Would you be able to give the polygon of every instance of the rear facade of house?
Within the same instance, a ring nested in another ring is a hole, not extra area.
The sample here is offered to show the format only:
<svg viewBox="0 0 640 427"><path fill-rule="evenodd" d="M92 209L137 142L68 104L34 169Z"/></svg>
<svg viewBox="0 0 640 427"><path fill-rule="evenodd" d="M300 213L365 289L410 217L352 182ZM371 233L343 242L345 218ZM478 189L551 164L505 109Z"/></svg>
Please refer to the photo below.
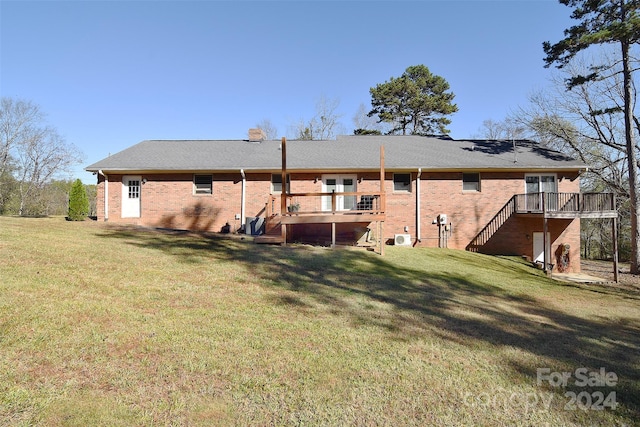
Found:
<svg viewBox="0 0 640 427"><path fill-rule="evenodd" d="M551 269L576 272L580 270L580 220L586 209L607 212L614 208L606 195L585 195L580 193L579 176L586 166L581 163L527 141L455 141L450 139L415 136L350 136L331 141L266 141L262 140L216 141L145 141L87 167L98 176L97 216L100 221L162 228L282 236L282 224L286 224L286 240L325 244L336 243L362 245L378 242L414 246L443 247L487 253L524 256L533 261L543 261L545 252Z"/></svg>

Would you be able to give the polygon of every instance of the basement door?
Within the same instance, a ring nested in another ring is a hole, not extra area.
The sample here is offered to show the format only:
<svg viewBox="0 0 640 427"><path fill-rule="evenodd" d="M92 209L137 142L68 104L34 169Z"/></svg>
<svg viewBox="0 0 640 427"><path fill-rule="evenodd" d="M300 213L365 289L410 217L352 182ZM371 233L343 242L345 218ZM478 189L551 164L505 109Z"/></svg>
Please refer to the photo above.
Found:
<svg viewBox="0 0 640 427"><path fill-rule="evenodd" d="M140 204L141 182L141 176L123 176L122 199L122 218L140 218Z"/></svg>
<svg viewBox="0 0 640 427"><path fill-rule="evenodd" d="M543 232L533 232L533 263L539 262L544 264L544 251L545 253L544 243ZM547 236L547 241L550 246L550 234L548 231ZM550 255L548 258L549 262L551 260Z"/></svg>
<svg viewBox="0 0 640 427"><path fill-rule="evenodd" d="M349 192L356 192L356 183L357 179L356 175L323 175L322 180L323 185L322 192L329 193L334 192L338 193ZM356 208L356 195L350 195L344 196L339 194L336 198L336 211L349 210ZM332 196L322 196L322 211L332 211Z"/></svg>

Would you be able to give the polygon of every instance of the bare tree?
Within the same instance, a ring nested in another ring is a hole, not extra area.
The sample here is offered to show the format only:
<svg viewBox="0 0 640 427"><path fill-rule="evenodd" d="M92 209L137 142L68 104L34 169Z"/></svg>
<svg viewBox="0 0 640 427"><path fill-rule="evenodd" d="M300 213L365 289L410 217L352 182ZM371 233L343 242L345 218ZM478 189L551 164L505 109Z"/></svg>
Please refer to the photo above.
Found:
<svg viewBox="0 0 640 427"><path fill-rule="evenodd" d="M339 99L329 99L322 95L316 103L316 115L314 118L317 122L317 132L318 139L325 140L334 139L337 135L337 133L343 131L343 126L339 121L342 115L336 112L339 106Z"/></svg>
<svg viewBox="0 0 640 427"><path fill-rule="evenodd" d="M363 103L361 103L352 118L352 121L354 125L354 134L382 134L388 132L391 127L387 123L380 121L380 120L377 114L369 116L368 114L371 109L371 106L367 106Z"/></svg>
<svg viewBox="0 0 640 427"><path fill-rule="evenodd" d="M272 123L269 119L264 119L256 124L256 128L261 129L264 133L267 140L274 140L278 139L278 131L276 127Z"/></svg>
<svg viewBox="0 0 640 427"><path fill-rule="evenodd" d="M529 97L529 104L512 113L511 120L526 125L527 136L550 148L563 152L581 160L589 166L588 171L581 176L582 191L611 191L616 193L619 213L618 231L620 256L628 259L631 255L631 225L630 192L625 129L623 113L624 95L624 84L622 76L613 72L617 60L604 55L595 59L586 57L577 58L552 75L550 88L532 93ZM599 232L603 221L591 220L582 220L581 225L585 253L600 257L610 255L611 242L609 237ZM567 90L566 81L574 76L588 72L593 62L613 64L611 78L591 80ZM638 117L633 119L638 124ZM635 96L632 100L635 105Z"/></svg>
<svg viewBox="0 0 640 427"><path fill-rule="evenodd" d="M577 157L588 165L592 174L610 190L615 191L619 197L626 199L630 198L628 176L628 168L624 120L621 113L624 94L622 78L593 80L566 91L566 78L585 72L589 67L585 58L583 61L576 60L562 69L563 73L552 76L552 86L549 90L533 93L529 98L529 107L520 109L517 114L520 120L526 123L530 131L536 135L536 139L550 147Z"/></svg>
<svg viewBox="0 0 640 427"><path fill-rule="evenodd" d="M487 119L482 122L482 125L478 131L477 136L479 138L494 140L502 139L502 128L503 130L502 122L498 122L491 119Z"/></svg>
<svg viewBox="0 0 640 427"><path fill-rule="evenodd" d="M479 130L479 137L481 138L495 140L515 140L524 139L528 137L526 124L521 121L519 117L511 117L509 116L502 121L495 121L491 119L484 120L480 129Z"/></svg>
<svg viewBox="0 0 640 427"><path fill-rule="evenodd" d="M0 176L10 174L17 183L17 188L19 199L18 215L39 214L47 210L42 207L42 188L58 174L69 171L71 167L81 161L81 156L77 148L71 144L66 143L54 128L47 126L39 106L29 101L3 98L1 102L0 119L0 130L2 139L0 143Z"/></svg>
<svg viewBox="0 0 640 427"><path fill-rule="evenodd" d="M313 136L314 124L312 120L308 121L303 118L300 118L295 122L290 125L290 134L293 139L304 140L311 140L315 139Z"/></svg>
<svg viewBox="0 0 640 427"><path fill-rule="evenodd" d="M340 133L344 133L344 127L340 122L341 115L337 111L339 104L339 99L330 99L322 95L316 103L315 114L310 120L300 119L291 126L292 132L296 139L307 140L327 140L334 139Z"/></svg>
<svg viewBox="0 0 640 427"><path fill-rule="evenodd" d="M4 203L9 197L13 187L14 179L13 173L16 171L15 152L23 142L28 139L30 134L34 133L34 124L43 120L43 115L40 111L38 106L28 101L19 100L3 97L0 101L0 201L3 205L0 208L0 213L3 209Z"/></svg>

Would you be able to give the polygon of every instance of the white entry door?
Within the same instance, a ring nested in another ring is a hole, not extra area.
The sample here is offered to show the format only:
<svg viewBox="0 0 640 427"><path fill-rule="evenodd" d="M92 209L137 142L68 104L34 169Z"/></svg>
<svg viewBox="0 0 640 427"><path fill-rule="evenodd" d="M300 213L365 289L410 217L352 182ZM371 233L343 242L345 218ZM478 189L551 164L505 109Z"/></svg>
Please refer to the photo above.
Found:
<svg viewBox="0 0 640 427"><path fill-rule="evenodd" d="M324 175L322 179L323 187L322 192L329 193L334 192L338 193L349 192L356 192L356 185L357 179L356 175ZM355 209L356 205L356 195L350 195L346 196L340 195L336 197L336 210L348 210ZM332 196L322 196L322 211L332 211Z"/></svg>
<svg viewBox="0 0 640 427"><path fill-rule="evenodd" d="M544 264L544 255L545 251L544 244L544 239L543 237L544 233L540 232L533 232L533 262L539 262ZM550 233L547 233L547 240L549 246L550 244Z"/></svg>
<svg viewBox="0 0 640 427"><path fill-rule="evenodd" d="M141 176L123 176L122 201L122 218L136 218L140 217L140 204L141 182Z"/></svg>

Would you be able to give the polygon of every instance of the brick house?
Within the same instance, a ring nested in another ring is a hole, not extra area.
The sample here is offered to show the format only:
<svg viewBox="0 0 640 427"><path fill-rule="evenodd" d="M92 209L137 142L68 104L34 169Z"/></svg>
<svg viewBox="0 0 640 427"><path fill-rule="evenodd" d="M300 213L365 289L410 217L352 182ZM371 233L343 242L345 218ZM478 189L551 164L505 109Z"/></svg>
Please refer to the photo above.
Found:
<svg viewBox="0 0 640 427"><path fill-rule="evenodd" d="M274 141L261 139L261 132L251 131L249 140L164 140L144 141L85 168L97 175L97 214L99 220L162 228L254 234L264 241L303 241L365 245L390 243L463 249L492 254L522 255L552 268L576 272L580 270L580 217L612 217L616 214L611 194L580 194L579 177L587 165L528 141L456 140L445 137L404 136L341 136L332 141Z"/></svg>

